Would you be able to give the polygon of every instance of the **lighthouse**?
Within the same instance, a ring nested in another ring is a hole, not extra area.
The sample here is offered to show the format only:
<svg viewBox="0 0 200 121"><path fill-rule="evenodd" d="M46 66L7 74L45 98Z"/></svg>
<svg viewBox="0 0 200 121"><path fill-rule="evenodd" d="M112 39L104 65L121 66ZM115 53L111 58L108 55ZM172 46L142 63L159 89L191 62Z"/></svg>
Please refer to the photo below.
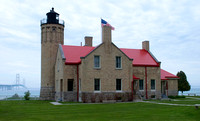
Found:
<svg viewBox="0 0 200 121"><path fill-rule="evenodd" d="M60 44L64 45L64 21L59 19L59 14L53 10L55 9L53 8L46 14L47 16L47 18L41 20L41 83L40 96L40 100L54 100L55 98L55 65L57 52L59 45Z"/></svg>

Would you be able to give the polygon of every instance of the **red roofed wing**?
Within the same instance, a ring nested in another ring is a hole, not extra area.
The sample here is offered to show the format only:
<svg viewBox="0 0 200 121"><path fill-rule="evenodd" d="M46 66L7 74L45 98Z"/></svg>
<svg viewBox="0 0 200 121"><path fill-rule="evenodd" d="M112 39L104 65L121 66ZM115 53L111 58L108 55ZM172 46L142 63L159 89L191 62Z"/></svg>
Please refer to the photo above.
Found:
<svg viewBox="0 0 200 121"><path fill-rule="evenodd" d="M173 78L177 79L179 78L179 77L172 74L162 69L161 70L161 80L168 80L168 78L172 78L175 79Z"/></svg>

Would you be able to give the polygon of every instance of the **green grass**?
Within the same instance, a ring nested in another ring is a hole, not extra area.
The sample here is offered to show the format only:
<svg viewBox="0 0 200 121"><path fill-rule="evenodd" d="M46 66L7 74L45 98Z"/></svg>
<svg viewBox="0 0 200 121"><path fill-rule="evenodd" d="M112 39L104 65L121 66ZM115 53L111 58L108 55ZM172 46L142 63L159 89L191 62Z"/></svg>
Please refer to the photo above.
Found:
<svg viewBox="0 0 200 121"><path fill-rule="evenodd" d="M147 100L150 101L160 103L165 103L180 104L184 104L189 105L200 104L200 98L199 97L195 97L189 98L185 97L187 98L179 98L168 100Z"/></svg>
<svg viewBox="0 0 200 121"><path fill-rule="evenodd" d="M16 120L25 121L31 121L43 120L54 121L71 120L96 121L100 120L109 121L125 121L129 120L144 121L164 121L169 120L186 121L190 120L191 121L195 121L200 119L200 109L196 109L192 106L193 107L177 106L173 106L154 104L139 102L141 103L125 103L103 104L88 104L66 105L58 105L56 106L49 103L49 101L41 101L37 100L35 101L0 101L0 121Z"/></svg>

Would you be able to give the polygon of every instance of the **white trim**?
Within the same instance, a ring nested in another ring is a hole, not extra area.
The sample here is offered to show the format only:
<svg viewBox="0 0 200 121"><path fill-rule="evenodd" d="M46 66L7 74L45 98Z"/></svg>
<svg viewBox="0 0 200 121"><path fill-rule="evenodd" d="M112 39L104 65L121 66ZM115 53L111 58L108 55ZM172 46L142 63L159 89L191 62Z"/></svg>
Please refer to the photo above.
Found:
<svg viewBox="0 0 200 121"><path fill-rule="evenodd" d="M94 91L94 93L101 93L101 91Z"/></svg>

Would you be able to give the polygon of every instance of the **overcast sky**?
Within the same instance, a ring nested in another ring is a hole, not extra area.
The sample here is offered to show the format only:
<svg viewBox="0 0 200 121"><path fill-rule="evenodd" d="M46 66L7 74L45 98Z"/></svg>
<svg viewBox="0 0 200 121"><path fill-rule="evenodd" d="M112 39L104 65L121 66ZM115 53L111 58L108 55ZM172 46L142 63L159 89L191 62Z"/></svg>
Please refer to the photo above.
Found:
<svg viewBox="0 0 200 121"><path fill-rule="evenodd" d="M162 68L174 74L181 70L186 73L189 83L193 86L200 86L199 74L200 70L200 7L200 0L72 0L51 0L0 0L0 58L0 84L11 84L15 83L16 74L20 73L22 83L24 78L27 87L40 87L41 57L41 39L40 20L46 18L46 14L53 6L60 15L60 19L65 20L64 45L80 45L81 41L84 43L84 36L93 36L94 44L95 45L101 44L101 29L100 18L103 18L115 27L115 31L112 31L112 41L120 48L128 48L141 49L142 41L146 40L150 40L150 50L161 63Z"/></svg>

